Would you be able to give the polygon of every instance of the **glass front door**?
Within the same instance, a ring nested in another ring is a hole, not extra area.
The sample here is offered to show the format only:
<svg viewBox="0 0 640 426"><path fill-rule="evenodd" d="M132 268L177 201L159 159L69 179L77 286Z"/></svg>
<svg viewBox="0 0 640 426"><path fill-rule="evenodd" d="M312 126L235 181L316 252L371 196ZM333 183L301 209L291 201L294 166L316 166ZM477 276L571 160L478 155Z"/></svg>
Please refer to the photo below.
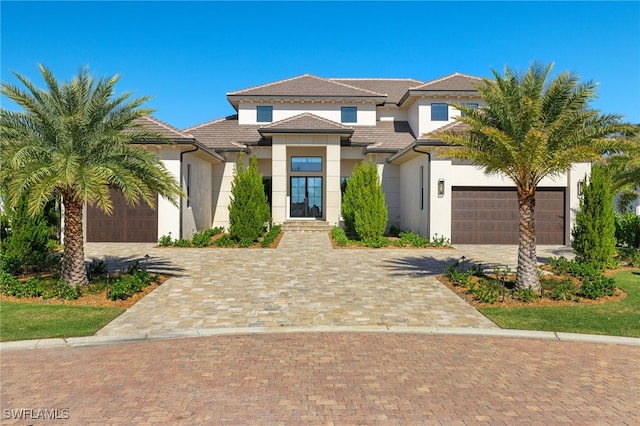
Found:
<svg viewBox="0 0 640 426"><path fill-rule="evenodd" d="M291 217L309 217L322 218L322 195L323 191L322 184L322 177L291 177L291 206L290 213Z"/></svg>

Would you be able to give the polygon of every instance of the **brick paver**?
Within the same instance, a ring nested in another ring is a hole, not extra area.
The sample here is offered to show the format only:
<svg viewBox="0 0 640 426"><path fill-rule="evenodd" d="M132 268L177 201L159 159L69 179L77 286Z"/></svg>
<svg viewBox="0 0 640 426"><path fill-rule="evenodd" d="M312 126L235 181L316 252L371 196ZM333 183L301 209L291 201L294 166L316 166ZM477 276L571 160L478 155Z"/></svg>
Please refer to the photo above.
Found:
<svg viewBox="0 0 640 426"><path fill-rule="evenodd" d="M150 269L167 271L176 275L99 332L103 336L148 336L177 331L243 327L333 326L372 326L461 327L490 328L496 326L436 280L434 275L443 271L446 266L462 256L472 261L516 265L516 249L512 246L464 246L453 249L332 249L326 233L286 233L278 249L184 249L158 248L148 244L87 244L87 258L103 258L108 253L110 267L125 265L148 254ZM567 254L566 247L551 247L546 250L553 254Z"/></svg>
<svg viewBox="0 0 640 426"><path fill-rule="evenodd" d="M291 424L351 425L356 424L558 424L637 425L640 408L640 347L495 337L418 335L414 334L304 333L300 334L268 334L146 341L103 346L7 351L1 353L2 388L1 392L2 424L189 424L268 425ZM69 419L46 421L9 419L12 409L68 410Z"/></svg>

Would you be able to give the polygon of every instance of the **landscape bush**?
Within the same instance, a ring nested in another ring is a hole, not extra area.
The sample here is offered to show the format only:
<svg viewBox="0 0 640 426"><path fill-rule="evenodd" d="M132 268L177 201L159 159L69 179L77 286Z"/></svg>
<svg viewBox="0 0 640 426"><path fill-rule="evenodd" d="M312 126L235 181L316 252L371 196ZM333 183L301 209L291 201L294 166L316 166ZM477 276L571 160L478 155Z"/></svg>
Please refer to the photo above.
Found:
<svg viewBox="0 0 640 426"><path fill-rule="evenodd" d="M374 241L383 236L388 220L388 213L383 192L375 163L362 161L354 167L352 175L348 181L343 197L342 210L347 235L363 241L369 240Z"/></svg>
<svg viewBox="0 0 640 426"><path fill-rule="evenodd" d="M265 193L262 175L258 172L257 158L254 154L247 168L244 167L244 155L242 152L237 160L231 191L231 198L229 206L229 233L232 239L239 243L241 247L250 245L265 233L265 225L270 219L270 210L267 197Z"/></svg>
<svg viewBox="0 0 640 426"><path fill-rule="evenodd" d="M272 226L264 237L261 243L262 248L263 247L267 247L271 245L276 239L281 232L281 226L279 225L274 225L276 226Z"/></svg>
<svg viewBox="0 0 640 426"><path fill-rule="evenodd" d="M616 239L615 216L613 198L611 173L603 166L593 165L589 179L589 183L585 185L576 216L575 226L572 230L572 247L579 263L596 263L611 267L615 253Z"/></svg>
<svg viewBox="0 0 640 426"><path fill-rule="evenodd" d="M637 249L640 248L640 215L633 213L627 213L627 214L615 216L615 234L618 245Z"/></svg>
<svg viewBox="0 0 640 426"><path fill-rule="evenodd" d="M20 200L16 207L8 213L3 227L5 235L0 243L1 253L0 268L5 271L16 275L26 271L43 271L48 266L47 257L55 245L55 241L51 241L52 230L43 212L33 215L29 214L27 204L29 195L25 194Z"/></svg>
<svg viewBox="0 0 640 426"><path fill-rule="evenodd" d="M336 226L335 226L331 229L331 233L334 240L338 246L343 247L347 246L349 241L343 228Z"/></svg>

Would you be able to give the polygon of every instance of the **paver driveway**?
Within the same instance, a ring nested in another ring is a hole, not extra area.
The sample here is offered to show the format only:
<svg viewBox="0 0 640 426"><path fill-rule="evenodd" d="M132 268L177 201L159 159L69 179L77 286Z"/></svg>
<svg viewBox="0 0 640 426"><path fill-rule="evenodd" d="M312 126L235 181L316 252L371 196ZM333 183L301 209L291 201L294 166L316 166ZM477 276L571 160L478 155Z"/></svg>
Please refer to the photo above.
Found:
<svg viewBox="0 0 640 426"><path fill-rule="evenodd" d="M165 283L99 332L102 336L149 336L191 330L204 330L213 328L315 326L374 326L469 327L491 328L496 326L437 281L434 275L443 271L446 266L463 255L469 259L495 263L515 264L516 248L491 246L485 253L480 246L465 246L454 249L332 249L326 233L286 233L277 249L194 249L156 248L148 244L87 244L86 253L88 258L103 258L107 253L114 258L106 260L114 267L149 255L148 268L172 272L176 276ZM566 254L566 247L550 247L550 254Z"/></svg>

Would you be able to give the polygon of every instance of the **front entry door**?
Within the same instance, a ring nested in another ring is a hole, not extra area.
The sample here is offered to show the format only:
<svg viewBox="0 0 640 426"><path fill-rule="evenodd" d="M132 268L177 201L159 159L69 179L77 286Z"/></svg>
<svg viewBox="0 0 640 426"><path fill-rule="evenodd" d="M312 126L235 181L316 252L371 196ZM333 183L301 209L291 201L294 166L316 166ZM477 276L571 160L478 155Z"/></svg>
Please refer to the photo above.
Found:
<svg viewBox="0 0 640 426"><path fill-rule="evenodd" d="M291 217L310 217L321 218L323 213L322 196L323 191L322 184L322 177L291 177L291 204L290 213Z"/></svg>

